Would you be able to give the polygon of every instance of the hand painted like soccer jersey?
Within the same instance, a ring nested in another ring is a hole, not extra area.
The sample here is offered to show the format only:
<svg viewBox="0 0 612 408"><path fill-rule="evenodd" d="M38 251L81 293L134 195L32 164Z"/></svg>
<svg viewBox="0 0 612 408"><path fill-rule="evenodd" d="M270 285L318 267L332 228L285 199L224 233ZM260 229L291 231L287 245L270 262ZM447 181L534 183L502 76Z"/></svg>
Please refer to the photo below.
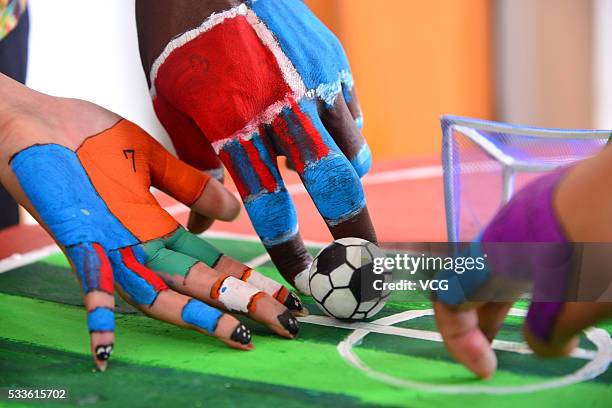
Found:
<svg viewBox="0 0 612 408"><path fill-rule="evenodd" d="M350 219L365 207L365 199L359 178L368 170L370 163L369 150L365 144L356 156L346 159L320 120L317 103L321 101L330 107L341 92L348 100L353 83L345 54L338 41L300 0L275 1L260 0L247 3L210 16L202 25L172 40L153 65L151 72L152 91L156 112L169 133L181 158L202 170L219 168L221 161L230 173L238 188L252 222L264 245L271 247L291 240L298 232L297 218L293 204L278 171L277 156L286 156L295 167L319 211L329 226L333 226Z"/></svg>
<svg viewBox="0 0 612 408"><path fill-rule="evenodd" d="M157 250L144 250L143 243L180 234L189 234L157 203L149 188L154 185L189 206L200 197L209 180L208 176L173 157L156 141L137 126L125 120L121 120L111 128L86 139L75 152L58 144L33 145L15 154L11 160L11 166L28 198L56 239L63 246L80 279L85 294L98 290L112 295L115 281L136 305L152 306L160 292L168 290L166 283L154 272L146 266L157 254ZM212 333L222 313L200 301L193 299L184 306L182 317L184 322ZM113 310L99 307L88 311L89 331L114 331ZM197 262L204 259L217 260L222 254L204 242L193 255L198 257ZM225 295L235 303L230 292ZM187 274L192 262L183 273Z"/></svg>

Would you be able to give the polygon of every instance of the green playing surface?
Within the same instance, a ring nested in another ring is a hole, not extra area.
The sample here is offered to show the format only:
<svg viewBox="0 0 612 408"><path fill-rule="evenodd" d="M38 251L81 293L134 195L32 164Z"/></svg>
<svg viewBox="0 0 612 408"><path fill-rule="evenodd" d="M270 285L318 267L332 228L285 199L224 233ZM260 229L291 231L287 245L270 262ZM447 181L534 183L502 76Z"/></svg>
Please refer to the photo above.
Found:
<svg viewBox="0 0 612 408"><path fill-rule="evenodd" d="M310 406L398 406L421 407L491 406L502 407L552 406L609 407L612 400L612 375L609 370L594 379L567 386L521 394L447 394L415 388L394 386L374 378L347 363L338 352L337 345L353 331L302 322L299 339L291 341L278 338L262 326L248 322L254 333L255 350L250 352L235 351L208 337L150 319L136 312L122 301L118 301L116 346L107 373L94 372L89 350L89 341L79 287L62 255L53 255L35 263L0 274L0 388L5 396L7 389L66 389L69 397L65 400L29 401L12 402L0 399L0 405L41 406L152 407L269 406L295 407ZM532 355L498 350L499 370L493 379L485 382L480 381L452 360L440 342L371 332L354 350L357 356L370 367L395 379L412 380L436 385L458 385L464 393L480 385L495 386L499 390L522 385L539 384L569 375L584 366L589 361L576 358L545 360ZM210 240L225 253L245 262L265 252L258 242L216 238ZM402 302L392 297L383 311L375 319L409 310L428 309L429 304ZM514 342L521 342L521 317L508 317L498 339ZM435 331L433 317L427 316L399 323L395 326L425 331ZM270 276L281 279L273 266L269 262L256 269ZM321 314L310 299L304 299L312 315ZM596 348L584 338L580 346L588 351ZM612 324L601 326L609 332Z"/></svg>

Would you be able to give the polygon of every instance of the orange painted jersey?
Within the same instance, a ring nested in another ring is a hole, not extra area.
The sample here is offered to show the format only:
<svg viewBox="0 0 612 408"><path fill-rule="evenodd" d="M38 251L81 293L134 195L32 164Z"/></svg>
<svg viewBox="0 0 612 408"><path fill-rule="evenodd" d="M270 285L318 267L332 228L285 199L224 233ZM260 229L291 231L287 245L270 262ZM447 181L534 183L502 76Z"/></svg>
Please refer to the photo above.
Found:
<svg viewBox="0 0 612 408"><path fill-rule="evenodd" d="M173 217L160 207L150 190L151 185L156 187L189 206L198 199L209 180L209 176L180 161L173 156L160 144L136 125L126 120L121 120L111 128L85 140L76 152L92 183L110 210L128 230L143 243L166 235L174 231L179 225Z"/></svg>

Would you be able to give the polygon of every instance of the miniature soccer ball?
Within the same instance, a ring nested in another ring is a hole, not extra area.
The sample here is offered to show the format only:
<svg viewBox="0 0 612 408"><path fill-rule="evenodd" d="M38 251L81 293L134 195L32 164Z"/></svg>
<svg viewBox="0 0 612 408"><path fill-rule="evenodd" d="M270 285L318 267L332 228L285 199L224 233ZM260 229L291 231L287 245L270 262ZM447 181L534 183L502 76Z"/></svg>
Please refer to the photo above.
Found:
<svg viewBox="0 0 612 408"><path fill-rule="evenodd" d="M374 273L374 258L384 258L384 253L375 245L365 240L357 238L344 238L336 241L322 250L315 259L310 269L309 280L310 289L313 297L320 309L328 315L339 319L358 320L370 318L376 314L383 308L390 293L386 290L382 290L381 282L391 282L391 272Z"/></svg>

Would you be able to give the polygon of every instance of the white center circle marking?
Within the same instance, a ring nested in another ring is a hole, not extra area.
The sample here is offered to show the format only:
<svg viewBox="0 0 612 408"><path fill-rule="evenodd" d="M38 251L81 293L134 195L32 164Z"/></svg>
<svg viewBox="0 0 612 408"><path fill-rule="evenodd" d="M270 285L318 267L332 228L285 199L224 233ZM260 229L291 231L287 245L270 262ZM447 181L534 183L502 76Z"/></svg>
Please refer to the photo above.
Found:
<svg viewBox="0 0 612 408"><path fill-rule="evenodd" d="M359 369L372 378L395 386L445 394L492 394L499 395L508 394L527 393L566 386L593 379L605 372L612 361L612 341L608 332L599 328L592 328L585 330L586 337L595 345L597 349L593 358L581 368L568 375L539 383L515 386L500 386L480 385L476 386L436 384L399 378L376 370L364 363L353 351L353 347L365 338L371 331L365 328L355 330L347 338L338 344L337 349L343 359L353 366ZM433 309L413 310L400 313L373 321L374 324L388 326L420 317L433 315ZM517 309L511 309L509 316L525 316L525 310Z"/></svg>

